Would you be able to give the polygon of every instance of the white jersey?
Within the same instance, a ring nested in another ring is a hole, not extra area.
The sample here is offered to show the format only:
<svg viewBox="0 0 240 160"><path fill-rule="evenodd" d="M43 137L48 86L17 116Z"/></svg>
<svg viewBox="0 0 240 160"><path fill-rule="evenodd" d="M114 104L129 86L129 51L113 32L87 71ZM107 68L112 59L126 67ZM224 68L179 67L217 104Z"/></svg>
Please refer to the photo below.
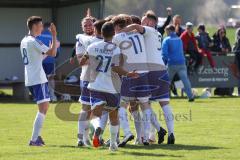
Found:
<svg viewBox="0 0 240 160"><path fill-rule="evenodd" d="M103 40L101 39L96 37L90 36L83 34L78 34L76 37L77 40L76 45L76 55L80 55L81 56L85 54L89 45L96 42ZM88 66L89 65L84 65L83 64L81 73L80 78L80 80L85 81L89 81L90 73Z"/></svg>
<svg viewBox="0 0 240 160"><path fill-rule="evenodd" d="M126 56L127 56L127 63L146 63L147 61L146 62L147 57L145 48L144 37L139 33L133 32L127 33L123 32L115 35L113 39L113 43L114 43L120 48L122 53Z"/></svg>
<svg viewBox="0 0 240 160"><path fill-rule="evenodd" d="M145 31L143 35L144 35L145 44L147 55L148 63L155 64L159 64L165 66L165 65L162 58L162 46L161 41L162 43L162 37L160 33L155 29L151 27L144 26Z"/></svg>
<svg viewBox="0 0 240 160"><path fill-rule="evenodd" d="M27 86L31 86L48 82L46 75L43 69L42 62L44 58L44 53L46 53L49 49L48 47L34 37L29 35L22 39L20 48L21 52L21 53L25 67L25 85Z"/></svg>
<svg viewBox="0 0 240 160"><path fill-rule="evenodd" d="M114 94L119 93L120 85L120 79L117 73L113 72L111 69L112 66L119 66L119 62L120 50L115 44L107 42L102 41L91 44L88 48L87 52L89 55L89 61L91 69L93 69L97 72L95 79L90 81L87 89L110 93Z"/></svg>

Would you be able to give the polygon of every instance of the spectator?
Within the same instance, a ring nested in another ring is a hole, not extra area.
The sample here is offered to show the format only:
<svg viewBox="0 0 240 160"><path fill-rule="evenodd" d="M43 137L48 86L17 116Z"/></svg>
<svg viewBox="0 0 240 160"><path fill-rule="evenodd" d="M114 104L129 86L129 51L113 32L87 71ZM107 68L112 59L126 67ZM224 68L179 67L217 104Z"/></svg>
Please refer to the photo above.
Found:
<svg viewBox="0 0 240 160"><path fill-rule="evenodd" d="M60 43L58 40L58 43L57 56L55 57L48 56L44 59L42 64L43 66L43 68L47 76L49 85L50 97L51 101L56 102L57 100L57 98L54 92L55 92L55 82L54 78L55 74L55 59L58 55L60 50ZM38 39L47 46L51 46L50 45L52 42L52 36L50 31L49 28L51 24L49 22L45 22L47 23L44 23L44 29L41 35L36 38Z"/></svg>
<svg viewBox="0 0 240 160"><path fill-rule="evenodd" d="M202 59L202 57L200 53L198 48L196 39L193 32L193 24L191 22L187 22L186 25L186 30L181 34L180 38L182 39L183 43L184 52L190 55L189 66L190 67L195 69L196 70L197 70L201 63Z"/></svg>
<svg viewBox="0 0 240 160"><path fill-rule="evenodd" d="M181 27L182 19L180 15L175 15L173 18L173 24L176 30L175 30L177 35L180 37L181 35L184 31L185 30ZM177 97L178 95L176 87L175 88L174 82L178 81L179 80L181 79L179 78L178 74L175 74L171 82L171 90L173 94L173 96Z"/></svg>
<svg viewBox="0 0 240 160"><path fill-rule="evenodd" d="M216 64L215 63L215 62L212 57L212 55L210 51L210 47L214 46L213 45L211 38L210 38L208 33L205 30L205 25L202 24L198 26L198 32L196 36L197 42L198 42L198 46L200 50L200 54L203 56L207 56L209 62L212 68L214 68Z"/></svg>
<svg viewBox="0 0 240 160"><path fill-rule="evenodd" d="M175 15L173 18L173 24L176 30L175 30L177 35L180 37L183 32L185 31L181 26L182 21L182 17L179 15Z"/></svg>
<svg viewBox="0 0 240 160"><path fill-rule="evenodd" d="M239 83L238 88L238 96L240 96L240 28L238 28L236 32L235 39L235 43L233 49L234 54L235 52L235 62L237 66L238 72Z"/></svg>
<svg viewBox="0 0 240 160"><path fill-rule="evenodd" d="M170 25L166 27L166 32L168 36L163 40L163 46L162 50L163 58L167 65L168 65L168 69L170 81L172 80L175 74L178 74L184 85L184 90L186 93L189 99L189 103L190 102L194 101L194 96L191 89L191 85L187 75L187 68L185 63L185 59L183 49L183 45L181 39L176 35L175 28L173 25Z"/></svg>
<svg viewBox="0 0 240 160"><path fill-rule="evenodd" d="M226 36L226 29L224 27L220 27L217 31L213 36L213 44L212 51L217 52L221 55L225 55L230 52L231 52L231 46L229 40Z"/></svg>
<svg viewBox="0 0 240 160"><path fill-rule="evenodd" d="M212 48L212 51L216 52L220 55L227 55L227 53L231 52L231 46L229 40L226 36L226 29L224 27L220 27L217 31L213 36L213 42L214 44ZM227 95L228 96L232 96L234 89L235 88L217 88L214 90L214 94L216 95L223 96Z"/></svg>

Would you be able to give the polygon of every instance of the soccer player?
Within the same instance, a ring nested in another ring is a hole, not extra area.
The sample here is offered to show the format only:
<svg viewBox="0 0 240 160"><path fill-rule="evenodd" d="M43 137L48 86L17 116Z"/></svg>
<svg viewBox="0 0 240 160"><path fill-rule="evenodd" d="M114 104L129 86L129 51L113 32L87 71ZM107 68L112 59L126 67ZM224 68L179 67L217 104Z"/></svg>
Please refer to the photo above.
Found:
<svg viewBox="0 0 240 160"><path fill-rule="evenodd" d="M148 83L148 76L147 53L145 50L145 46L144 37L140 33L134 32L119 32L130 23L126 20L128 16L124 15L119 15L113 19L115 27L115 32L117 33L114 37L113 42L117 44L120 48L126 60L124 62L126 61L123 66L129 71L132 70L136 70L140 75L139 79L135 79L123 78L121 90L121 99L129 103L139 103L143 112L143 120L144 130L143 145L149 145L149 132L151 123L157 128L160 134L161 127L155 116L156 116L151 108L149 101L150 94L150 90ZM120 147L124 147L128 141L134 138L130 130L129 125L127 118L127 113L126 111L127 105L122 105L119 110L120 122L121 127L123 130L125 136L123 140L119 145ZM141 127L136 125L137 137L136 142L141 142ZM134 119L136 119L135 116L139 117L137 112L137 108L133 110L133 104L130 109L135 113L136 111L137 115L133 114ZM159 140L163 135L159 134Z"/></svg>
<svg viewBox="0 0 240 160"><path fill-rule="evenodd" d="M79 99L79 100L82 105L82 109L79 116L78 127L78 146L89 146L90 144L87 129L88 131L89 124L89 120L91 111L90 100L90 93L87 87L90 80L90 71L91 73L89 66L86 64L82 66L82 70L80 78L81 82L80 81L81 95ZM96 42L101 41L103 40L101 34L101 29L102 25L106 22L103 20L99 20L92 24L91 21L91 17L86 17L83 21L83 27L86 26L85 23L88 23L93 25L94 31L94 35L96 36L88 36L81 34L77 35L78 40L76 44L76 51L77 57L79 62L81 62L82 57L86 52L89 45ZM105 128L104 124L107 123L104 121L103 127ZM106 119L106 114L104 118Z"/></svg>
<svg viewBox="0 0 240 160"><path fill-rule="evenodd" d="M149 70L151 70L148 75L149 77L149 84L153 85L154 86L158 86L158 88L152 91L150 100L153 101L158 101L163 111L168 130L168 144L174 144L175 142L174 131L174 120L172 111L171 107L169 103L170 98L169 97L169 79L165 64L164 63L162 57L161 41L162 37L158 31L156 29L157 22L157 18L154 12L152 11L148 11L142 19L142 25L133 24L124 29L126 30L124 31L129 31L136 30L144 35L145 45L148 56L148 62ZM162 130L162 135L166 132L163 128ZM163 139L158 143L162 143L164 140L164 136Z"/></svg>
<svg viewBox="0 0 240 160"><path fill-rule="evenodd" d="M50 48L44 45L44 44L35 38L42 34L43 28L42 18L37 16L33 16L28 18L27 22L27 26L29 30L29 34L22 39L20 48L22 57L25 67L25 84L29 89L35 100L38 106L38 111L34 122L33 127L32 137L29 144L31 146L41 146L45 145L44 141L40 135L43 124L49 105L50 98L49 94L48 81L45 73L42 66L42 62L44 58L44 54L46 55L56 57L57 47L56 45L57 39L56 40L57 33L55 25L52 22L50 26L50 31L52 35L52 44Z"/></svg>
<svg viewBox="0 0 240 160"><path fill-rule="evenodd" d="M112 43L112 39L115 33L113 24L110 22L106 22L102 28L102 33L104 40L90 45L87 50L87 54L82 59L81 63L84 64L86 63L87 59L89 59L89 64L96 73L95 79L90 81L88 88L90 90L91 96L92 112L95 119L98 119L99 123L102 115L103 110L107 110L109 112L110 126L110 145L109 150L116 151L118 147L116 141L118 131L119 127L118 117L119 95L119 91L121 83L119 76L124 76L136 78L138 77L138 74L134 72L128 72L121 68L120 65L121 57L121 53L120 49L116 45ZM93 139L93 147L99 147L100 143L99 136L102 130L98 122L98 126L95 131Z"/></svg>

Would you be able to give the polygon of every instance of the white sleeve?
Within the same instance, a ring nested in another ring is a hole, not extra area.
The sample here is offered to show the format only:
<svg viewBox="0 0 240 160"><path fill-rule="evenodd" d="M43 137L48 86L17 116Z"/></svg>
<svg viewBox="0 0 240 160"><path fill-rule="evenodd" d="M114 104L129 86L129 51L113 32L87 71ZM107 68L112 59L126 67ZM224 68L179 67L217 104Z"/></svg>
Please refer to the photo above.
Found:
<svg viewBox="0 0 240 160"><path fill-rule="evenodd" d="M152 28L147 26L144 26L144 31L143 35L145 36L151 34L155 32L155 29Z"/></svg>
<svg viewBox="0 0 240 160"><path fill-rule="evenodd" d="M114 36L112 42L118 46L119 46L118 39L118 37L116 36Z"/></svg>
<svg viewBox="0 0 240 160"><path fill-rule="evenodd" d="M83 55L86 51L86 50L82 42L83 41L78 40L76 43L76 54L79 55Z"/></svg>
<svg viewBox="0 0 240 160"><path fill-rule="evenodd" d="M93 45L90 45L87 49L87 54L90 55L94 55L93 50L94 46L93 48Z"/></svg>
<svg viewBox="0 0 240 160"><path fill-rule="evenodd" d="M42 53L46 53L49 49L49 47L48 47L40 41L36 39L33 41L33 44L37 49L38 50Z"/></svg>
<svg viewBox="0 0 240 160"><path fill-rule="evenodd" d="M114 52L114 54L112 58L111 66L120 66L120 57L122 56L120 48L117 47Z"/></svg>

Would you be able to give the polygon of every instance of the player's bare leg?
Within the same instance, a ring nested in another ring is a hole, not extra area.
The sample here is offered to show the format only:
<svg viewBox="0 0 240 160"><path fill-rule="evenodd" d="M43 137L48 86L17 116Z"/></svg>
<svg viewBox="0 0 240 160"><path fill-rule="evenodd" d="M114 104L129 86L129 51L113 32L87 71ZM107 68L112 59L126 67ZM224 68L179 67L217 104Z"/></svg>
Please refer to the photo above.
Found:
<svg viewBox="0 0 240 160"><path fill-rule="evenodd" d="M110 126L110 145L109 150L112 151L116 151L118 149L117 140L117 136L119 129L119 125L118 110L116 109L117 110L113 110L109 112Z"/></svg>
<svg viewBox="0 0 240 160"><path fill-rule="evenodd" d="M92 116L94 121L95 127L94 125L95 130L93 138L93 146L97 148L98 147L100 146L100 135L102 130L100 125L100 121L102 114L104 106L102 105L97 105L92 111Z"/></svg>
<svg viewBox="0 0 240 160"><path fill-rule="evenodd" d="M49 107L49 102L44 102L39 104L38 105L38 109L39 109L36 116L33 126L33 128L32 137L29 145L32 146L40 146L45 145L45 143L40 135L44 120L45 120L46 114Z"/></svg>
<svg viewBox="0 0 240 160"><path fill-rule="evenodd" d="M168 130L168 144L173 144L175 143L174 130L174 120L173 113L171 107L169 103L169 101L161 101L163 102L159 102L159 103L162 108L164 114L165 120Z"/></svg>

